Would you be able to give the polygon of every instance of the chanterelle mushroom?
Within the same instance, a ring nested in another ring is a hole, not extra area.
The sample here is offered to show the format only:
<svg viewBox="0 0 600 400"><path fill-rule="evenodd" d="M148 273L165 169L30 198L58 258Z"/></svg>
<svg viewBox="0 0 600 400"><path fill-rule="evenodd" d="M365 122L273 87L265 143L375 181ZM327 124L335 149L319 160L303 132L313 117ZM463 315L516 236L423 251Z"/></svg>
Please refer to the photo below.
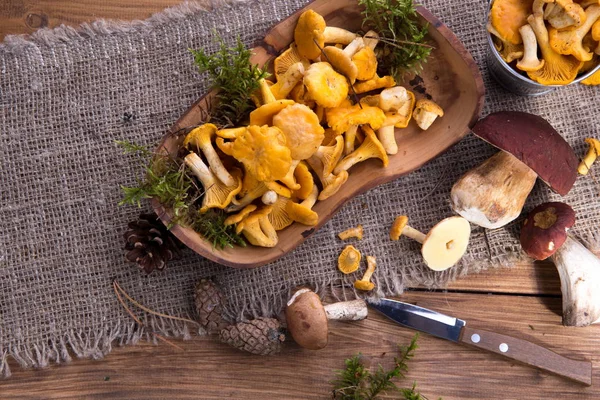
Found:
<svg viewBox="0 0 600 400"><path fill-rule="evenodd" d="M386 152L381 143L378 139L374 131L370 127L365 125L362 130L366 133L366 137L363 143L355 150L343 158L334 169L334 174L339 174L344 171L346 171L356 164L371 158L377 158L381 160L385 168L388 165L389 159Z"/></svg>
<svg viewBox="0 0 600 400"><path fill-rule="evenodd" d="M586 175L589 171L592 165L600 154L600 140L593 138L586 138L585 141L589 146L588 151L586 155L582 160L578 167L578 173L582 175Z"/></svg>
<svg viewBox="0 0 600 400"><path fill-rule="evenodd" d="M422 244L421 252L425 263L429 268L435 271L443 271L455 265L462 257L466 251L468 246L471 231L469 222L464 218L456 216L447 218L441 221L432 228L427 235L422 233L408 225L408 217L404 216L400 216L395 220L390 233L391 240L397 240L403 235L411 238Z"/></svg>
<svg viewBox="0 0 600 400"><path fill-rule="evenodd" d="M502 150L479 166L463 175L454 185L451 191L451 202L453 210L474 224L490 229L502 227L519 216L526 199L534 185L537 175L560 195L566 195L576 181L578 160L571 147L549 123L539 116L522 112L504 111L491 114L476 123L472 131L482 139Z"/></svg>
<svg viewBox="0 0 600 400"><path fill-rule="evenodd" d="M375 289L375 284L370 281L372 276L376 269L376 257L370 256L366 256L367 264L367 269L364 274L362 278L354 282L354 287L359 290L365 291L369 291Z"/></svg>
<svg viewBox="0 0 600 400"><path fill-rule="evenodd" d="M200 213L205 213L211 208L216 208L223 209L229 205L236 194L239 193L242 187L241 171L237 168L233 170L233 174L232 178L235 183L229 187L218 179L214 173L207 167L199 156L194 153L190 153L184 159L185 163L191 170L194 174L201 182L205 192L202 201L202 205L200 209Z"/></svg>
<svg viewBox="0 0 600 400"><path fill-rule="evenodd" d="M259 181L272 181L280 179L284 177L289 169L292 161L290 149L286 145L286 139L282 131L278 127L258 126L250 125L246 131L238 136L233 143L232 153L233 157L243 164L247 173L251 174L256 177Z"/></svg>
<svg viewBox="0 0 600 400"><path fill-rule="evenodd" d="M229 173L223 164L220 158L212 145L212 138L216 135L218 128L212 124L205 124L192 130L186 137L183 145L188 148L193 147L199 148L205 156L210 167L219 180L227 186L233 186L236 182L234 178Z"/></svg>
<svg viewBox="0 0 600 400"><path fill-rule="evenodd" d="M522 59L517 62L517 68L523 71L536 71L540 69L544 66L545 61L543 60L539 61L537 53L538 53L537 41L534 33L530 25L526 24L519 29L524 45L524 55Z"/></svg>
<svg viewBox="0 0 600 400"><path fill-rule="evenodd" d="M342 251L338 257L338 268L341 272L345 274L349 274L355 272L359 267L361 259L361 252L351 245L347 245Z"/></svg>
<svg viewBox="0 0 600 400"><path fill-rule="evenodd" d="M536 71L528 72L529 78L543 85L565 85L572 82L576 77L583 62L572 56L561 55L554 50L549 41L549 34L543 19L543 14L534 13L528 17L528 22L534 32L543 58L545 62L543 67Z"/></svg>
<svg viewBox="0 0 600 400"><path fill-rule="evenodd" d="M355 83L358 73L358 68L352 60L352 56L365 46L362 37L357 37L343 50L333 46L328 46L323 49L326 58L331 64L334 69L347 77L351 84Z"/></svg>
<svg viewBox="0 0 600 400"><path fill-rule="evenodd" d="M305 73L303 81L309 94L315 101L319 105L327 108L338 107L341 103L347 97L349 88L347 79L342 75L336 72L329 63L324 62L312 63Z"/></svg>
<svg viewBox="0 0 600 400"><path fill-rule="evenodd" d="M579 27L586 21L587 17L583 7L579 4L573 2L573 0L554 0L554 2L548 5L544 14L544 19L546 19L553 28L561 30L570 27Z"/></svg>
<svg viewBox="0 0 600 400"><path fill-rule="evenodd" d="M324 137L324 129L320 124L317 116L311 109L304 105L300 104L295 104L285 108L273 117L273 125L277 127L282 131L286 138L286 146L290 149L292 160L303 160L312 156L318 149Z"/></svg>
<svg viewBox="0 0 600 400"><path fill-rule="evenodd" d="M542 204L534 208L523 223L520 237L523 250L531 257L538 260L550 257L555 264L559 273L561 284L563 311L563 324L567 326L587 326L591 324L600 322L600 260L583 245L567 234L568 229L575 224L575 214L572 208L564 203L553 202Z"/></svg>
<svg viewBox="0 0 600 400"><path fill-rule="evenodd" d="M490 24L498 33L498 37L505 41L509 42L516 45L523 42L519 33L519 28L526 24L527 17L531 12L533 0L494 0L490 10Z"/></svg>
<svg viewBox="0 0 600 400"><path fill-rule="evenodd" d="M587 17L586 21L580 26L564 30L550 29L549 36L550 44L553 50L560 54L567 55L571 55L581 61L588 61L592 59L594 54L583 46L583 39L592 28L595 22L600 19L600 5L592 5L585 10Z"/></svg>
<svg viewBox="0 0 600 400"><path fill-rule="evenodd" d="M318 350L326 347L328 340L328 320L347 320L354 321L361 320L367 317L368 312L366 304L363 300L357 300L335 303L323 306L321 300L318 295L309 289L305 288L296 291L291 297L287 303L285 314L287 323L287 327L295 342L302 347L312 350Z"/></svg>

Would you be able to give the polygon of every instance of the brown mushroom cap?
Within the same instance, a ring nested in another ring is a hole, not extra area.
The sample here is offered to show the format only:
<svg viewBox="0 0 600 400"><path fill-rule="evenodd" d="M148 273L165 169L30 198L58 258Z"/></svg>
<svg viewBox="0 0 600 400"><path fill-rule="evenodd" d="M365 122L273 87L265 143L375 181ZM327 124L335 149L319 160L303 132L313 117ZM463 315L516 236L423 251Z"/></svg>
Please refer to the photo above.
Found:
<svg viewBox="0 0 600 400"><path fill-rule="evenodd" d="M577 168L579 161L572 148L552 126L542 117L528 113L512 111L502 111L493 113L478 121L472 129L476 135L494 146L511 154L527 165L547 184L556 192L563 196L569 192L577 177Z"/></svg>
<svg viewBox="0 0 600 400"><path fill-rule="evenodd" d="M328 342L328 325L327 316L324 308L318 295L309 289L299 289L288 302L285 313L287 322L288 329L296 343L302 347L313 350L318 350L324 348Z"/></svg>
<svg viewBox="0 0 600 400"><path fill-rule="evenodd" d="M532 210L524 221L521 231L520 240L523 250L531 257L537 260L544 260L552 255L563 245L567 238L567 230L575 224L575 211L568 205L561 202L547 202L539 205Z"/></svg>

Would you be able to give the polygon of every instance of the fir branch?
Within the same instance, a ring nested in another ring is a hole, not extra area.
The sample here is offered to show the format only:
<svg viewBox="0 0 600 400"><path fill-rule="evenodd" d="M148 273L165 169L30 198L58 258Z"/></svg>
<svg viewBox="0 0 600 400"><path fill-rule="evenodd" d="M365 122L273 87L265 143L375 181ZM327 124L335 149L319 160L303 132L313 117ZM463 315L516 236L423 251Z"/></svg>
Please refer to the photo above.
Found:
<svg viewBox="0 0 600 400"><path fill-rule="evenodd" d="M409 72L419 72L431 53L432 47L427 42L428 25L420 27L417 21L417 12L412 0L359 0L359 4L364 7L363 16L363 26L374 29L382 37L379 46L382 52L379 58L378 69L380 75L391 75L397 80L401 80L403 74Z"/></svg>
<svg viewBox="0 0 600 400"><path fill-rule="evenodd" d="M373 373L363 365L361 361L361 355L359 354L345 361L346 368L337 372L338 378L332 382L334 386L332 397L335 400L373 400L377 399L379 395L390 392L397 392L407 400L427 400L427 398L419 393L416 389L416 383L413 383L412 388L399 388L393 380L397 378L404 379L408 368L407 362L413 358L418 347L417 342L419 336L417 332L408 346L403 346L399 345L399 356L394 358L395 364L394 368L387 370L379 364Z"/></svg>
<svg viewBox="0 0 600 400"><path fill-rule="evenodd" d="M244 44L238 36L235 47L229 47L220 36L215 33L220 50L210 56L202 49L196 50L190 49L200 73L207 72L211 81L211 88L218 90L216 108L213 112L214 123L223 126L234 126L247 118L249 113L254 107L251 96L260 87L259 80L269 76L265 68L260 68L250 62L252 53Z"/></svg>

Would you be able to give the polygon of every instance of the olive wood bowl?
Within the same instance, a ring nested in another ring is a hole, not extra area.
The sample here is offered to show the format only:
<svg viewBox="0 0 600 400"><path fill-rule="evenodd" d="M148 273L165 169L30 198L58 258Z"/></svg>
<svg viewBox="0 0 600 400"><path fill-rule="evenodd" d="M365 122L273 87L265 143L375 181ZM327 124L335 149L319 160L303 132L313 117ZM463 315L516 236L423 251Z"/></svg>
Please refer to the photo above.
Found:
<svg viewBox="0 0 600 400"><path fill-rule="evenodd" d="M273 262L298 246L324 224L351 198L372 188L412 172L448 149L464 137L478 118L484 102L484 86L478 67L470 54L450 29L423 7L418 7L418 14L423 24L428 23L430 40L435 48L420 75L406 82L398 82L414 92L417 98L430 97L444 109L445 115L437 120L427 131L421 131L413 121L404 129L396 129L396 137L399 149L398 154L390 156L388 167L383 168L380 160L368 160L349 169L349 179L336 194L324 201L318 201L313 208L319 215L318 225L310 227L296 223L279 232L279 243L273 248L264 248L252 246L217 249L196 232L185 226L175 225L171 230L183 243L199 254L222 265L238 268L254 268ZM275 57L293 41L293 32L299 15L307 9L313 9L324 17L328 26L341 27L355 32L361 30L361 9L355 0L342 0L338 1L316 0L273 27L254 49L253 63L261 65ZM173 126L160 144L171 154L176 154L185 136L177 133L202 123L205 109L210 105L210 93L196 102ZM152 206L165 224L170 222L171 214L154 199Z"/></svg>

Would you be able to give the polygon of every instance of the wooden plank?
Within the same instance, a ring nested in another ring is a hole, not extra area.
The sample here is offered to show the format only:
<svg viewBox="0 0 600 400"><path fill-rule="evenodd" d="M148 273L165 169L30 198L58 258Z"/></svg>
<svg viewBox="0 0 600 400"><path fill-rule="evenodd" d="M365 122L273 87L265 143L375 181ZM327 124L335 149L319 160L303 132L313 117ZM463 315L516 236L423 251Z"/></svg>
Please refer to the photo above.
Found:
<svg viewBox="0 0 600 400"><path fill-rule="evenodd" d="M239 352L208 338L199 338L181 343L186 352L179 352L166 345L154 346L146 343L117 349L103 361L78 360L68 365L37 371L25 371L13 366L13 377L0 383L2 398L21 399L45 398L152 399L174 398L191 399L322 399L329 398L334 369L342 368L344 359L360 351L368 364L389 363L397 343L408 343L414 332L398 326L373 311L367 320L353 323L332 323L330 327L330 345L318 353L301 349L287 342L281 355L265 358ZM446 400L461 399L548 399L565 398L592 399L600 397L600 386L586 387L534 369L506 361L503 357L422 334L419 342L420 348L411 364L405 386L415 381L426 396L433 400L441 396ZM411 292L401 299L465 319L470 327L491 330L532 342L574 359L600 362L600 325L584 328L565 328L560 324L560 299L525 296ZM594 379L600 383L600 371L595 370Z"/></svg>
<svg viewBox="0 0 600 400"><path fill-rule="evenodd" d="M559 276L554 264L548 261L542 262L522 262L510 267L499 267L486 270L478 274L472 274L458 279L453 283L448 286L449 290L457 291L495 293L533 294L539 294L559 296L561 293Z"/></svg>
<svg viewBox="0 0 600 400"><path fill-rule="evenodd" d="M8 34L31 33L41 27L53 27L63 24L71 26L77 26L84 22L88 22L101 18L126 20L143 19L166 8L182 2L182 0L137 0L133 1L111 0L96 1L92 0L80 0L76 1L70 0L2 0L0 4L0 41Z"/></svg>

